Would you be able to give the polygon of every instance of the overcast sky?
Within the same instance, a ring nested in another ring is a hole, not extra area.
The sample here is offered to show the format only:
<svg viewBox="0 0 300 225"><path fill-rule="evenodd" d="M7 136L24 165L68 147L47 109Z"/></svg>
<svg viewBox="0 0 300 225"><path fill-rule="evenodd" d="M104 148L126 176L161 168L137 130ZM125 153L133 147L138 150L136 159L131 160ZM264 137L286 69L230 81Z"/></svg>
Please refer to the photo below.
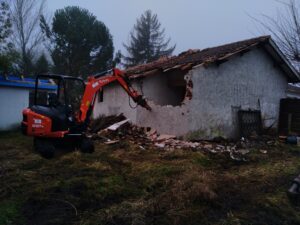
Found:
<svg viewBox="0 0 300 225"><path fill-rule="evenodd" d="M87 9L97 16L98 20L104 22L109 29L113 37L115 50L121 49L124 54L123 43L128 41L129 33L137 19L145 10L150 9L158 15L158 19L166 30L166 35L170 37L172 43L177 45L175 52L177 54L185 50L199 48L201 49L257 36L261 34L258 30L257 25L248 15L256 17L265 14L271 16L275 16L277 11L281 9L283 5L274 0L48 0L48 10L53 14L56 10L70 5L79 6ZM282 0L281 1L286 2L289 0Z"/></svg>

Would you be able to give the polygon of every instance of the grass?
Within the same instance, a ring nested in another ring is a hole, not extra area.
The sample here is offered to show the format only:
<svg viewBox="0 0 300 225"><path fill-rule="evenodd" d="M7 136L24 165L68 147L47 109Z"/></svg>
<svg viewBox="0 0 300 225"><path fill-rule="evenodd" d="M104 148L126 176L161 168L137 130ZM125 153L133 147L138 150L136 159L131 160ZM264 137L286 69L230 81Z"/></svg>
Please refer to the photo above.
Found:
<svg viewBox="0 0 300 225"><path fill-rule="evenodd" d="M52 160L47 160L42 158L32 150L32 139L15 132L14 133L0 133L0 225L29 225L72 224L76 225L127 224L192 224L223 225L300 224L300 208L296 201L292 204L286 194L292 179L300 173L300 148L279 143L266 149L268 153L264 154L262 150L253 148L247 158L246 162L233 162L226 153L213 155L204 153L200 151L184 150L164 151L156 149L142 150L137 146L125 141L111 146L97 142L95 154L82 154L78 152L61 153Z"/></svg>
<svg viewBox="0 0 300 225"><path fill-rule="evenodd" d="M19 204L18 200L13 200L5 201L5 200L1 202L0 209L0 224L4 224L8 225L13 224L17 222L23 222L22 219L23 219L20 210L20 202Z"/></svg>

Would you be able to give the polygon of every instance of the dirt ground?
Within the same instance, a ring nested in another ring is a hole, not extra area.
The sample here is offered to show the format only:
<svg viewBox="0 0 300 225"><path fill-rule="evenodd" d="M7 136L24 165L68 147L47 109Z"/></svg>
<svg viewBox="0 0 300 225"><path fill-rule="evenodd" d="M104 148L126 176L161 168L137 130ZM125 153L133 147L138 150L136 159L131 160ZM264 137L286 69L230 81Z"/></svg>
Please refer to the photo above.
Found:
<svg viewBox="0 0 300 225"><path fill-rule="evenodd" d="M285 192L289 188L292 179L300 173L300 147L277 143L267 149L252 148L250 153L246 156L247 162L237 162L232 160L227 153L215 154L194 150L181 150L165 151L161 149L143 149L127 141L123 141L114 145L106 145L96 141L96 151L92 154L82 154L78 152L62 152L51 160L43 159L32 150L32 139L17 133L1 133L0 138L0 224L34 225L74 224L78 225L117 224L127 225L168 224L264 225L300 224L300 209L296 201L292 204Z"/></svg>

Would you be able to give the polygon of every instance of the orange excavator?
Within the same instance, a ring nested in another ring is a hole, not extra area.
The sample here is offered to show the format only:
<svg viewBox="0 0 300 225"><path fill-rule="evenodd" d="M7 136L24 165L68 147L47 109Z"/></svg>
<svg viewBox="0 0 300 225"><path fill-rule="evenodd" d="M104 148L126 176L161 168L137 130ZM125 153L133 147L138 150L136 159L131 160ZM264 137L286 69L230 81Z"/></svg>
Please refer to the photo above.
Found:
<svg viewBox="0 0 300 225"><path fill-rule="evenodd" d="M113 82L119 84L128 95L139 105L149 110L152 110L142 95L140 94L131 86L128 78L124 72L115 68L109 71L89 77L86 84L81 78L76 78L71 76L59 75L38 75L35 82L34 103L32 106L23 110L22 130L23 134L34 137L34 149L46 158L51 158L54 156L56 147L60 144L67 144L73 147L78 148L83 152L89 153L94 151L94 147L93 143L86 135L87 128L89 124L91 115L94 107L96 97L99 92L103 94L103 87ZM53 91L45 91L42 87L49 83L50 80ZM98 99L102 96L98 94Z"/></svg>

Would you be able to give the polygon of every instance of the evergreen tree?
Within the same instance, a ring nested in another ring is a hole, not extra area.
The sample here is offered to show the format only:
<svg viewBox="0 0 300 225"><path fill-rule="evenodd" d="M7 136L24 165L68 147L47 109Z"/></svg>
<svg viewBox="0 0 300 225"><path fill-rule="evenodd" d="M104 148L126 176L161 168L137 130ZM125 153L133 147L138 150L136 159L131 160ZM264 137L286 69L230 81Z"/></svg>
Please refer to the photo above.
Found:
<svg viewBox="0 0 300 225"><path fill-rule="evenodd" d="M38 74L44 74L48 72L49 72L49 63L45 55L46 54L42 54L38 59L35 64L35 73Z"/></svg>
<svg viewBox="0 0 300 225"><path fill-rule="evenodd" d="M95 16L91 14L88 10L73 6L72 7L68 7L56 11L52 23L52 28L46 23L43 17L41 19L41 27L44 33L51 41L51 56L54 63L54 72L59 73L68 74L76 76L82 76L108 69L112 66L114 46L113 45L112 38L107 27L101 22L97 20Z"/></svg>
<svg viewBox="0 0 300 225"><path fill-rule="evenodd" d="M120 65L121 67L122 55L122 54L120 50L118 50L115 54L115 56L113 62L113 67L118 67Z"/></svg>
<svg viewBox="0 0 300 225"><path fill-rule="evenodd" d="M130 40L128 45L123 44L127 52L127 56L123 57L125 61L125 66L128 67L136 65L150 62L159 58L162 56L167 56L171 55L174 50L176 46L168 47L170 42L170 38L165 41L165 29L161 29L161 23L158 21L157 14L152 14L151 10L146 10L136 22L133 29L130 33Z"/></svg>

